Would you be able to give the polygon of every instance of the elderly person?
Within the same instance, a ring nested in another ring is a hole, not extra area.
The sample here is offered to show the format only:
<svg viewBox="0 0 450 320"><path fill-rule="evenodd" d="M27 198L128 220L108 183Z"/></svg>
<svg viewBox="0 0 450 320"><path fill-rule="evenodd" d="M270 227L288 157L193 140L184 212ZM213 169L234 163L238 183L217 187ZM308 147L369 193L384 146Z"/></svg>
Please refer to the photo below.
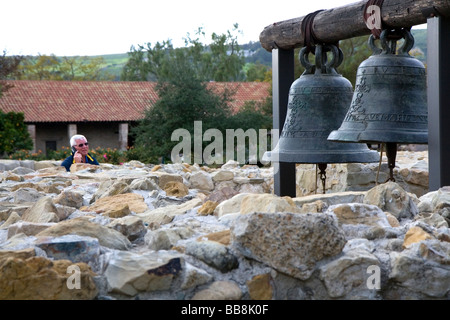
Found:
<svg viewBox="0 0 450 320"><path fill-rule="evenodd" d="M65 167L68 172L72 164L77 163L85 163L90 164L99 165L98 161L91 155L89 153L89 144L86 138L82 135L75 135L70 138L70 143L72 150L72 155L66 158L60 165Z"/></svg>

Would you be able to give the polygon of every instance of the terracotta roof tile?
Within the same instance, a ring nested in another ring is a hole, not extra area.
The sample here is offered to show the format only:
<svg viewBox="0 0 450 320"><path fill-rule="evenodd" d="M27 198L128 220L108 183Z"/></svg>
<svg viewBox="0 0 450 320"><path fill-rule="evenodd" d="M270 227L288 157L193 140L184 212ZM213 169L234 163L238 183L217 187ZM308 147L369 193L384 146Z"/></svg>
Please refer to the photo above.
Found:
<svg viewBox="0 0 450 320"><path fill-rule="evenodd" d="M0 109L4 112L24 112L26 122L73 122L92 121L96 122L111 121L135 121L142 118L146 108L150 107L150 101L157 99L156 82L118 82L96 81L43 81L17 80L7 82L15 85L0 98ZM258 101L264 99L269 95L270 83L258 82L211 82L207 84L220 91L229 88L232 92L236 92L231 106L233 110L237 110L244 105L245 101Z"/></svg>

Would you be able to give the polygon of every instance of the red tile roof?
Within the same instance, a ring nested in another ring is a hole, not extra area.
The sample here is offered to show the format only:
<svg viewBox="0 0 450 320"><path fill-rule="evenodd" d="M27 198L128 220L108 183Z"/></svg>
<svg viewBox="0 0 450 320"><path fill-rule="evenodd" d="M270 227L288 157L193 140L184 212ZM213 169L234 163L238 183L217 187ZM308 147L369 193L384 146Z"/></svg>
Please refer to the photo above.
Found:
<svg viewBox="0 0 450 320"><path fill-rule="evenodd" d="M15 85L0 98L0 109L4 112L25 112L25 122L73 122L92 121L96 122L105 121L135 121L143 117L144 110L150 106L150 101L157 99L156 82L71 81L43 81L18 80L7 82ZM244 105L245 101L259 101L264 99L269 95L270 83L262 82L212 82L207 84L220 91L226 88L236 91L231 104L232 110L237 110Z"/></svg>

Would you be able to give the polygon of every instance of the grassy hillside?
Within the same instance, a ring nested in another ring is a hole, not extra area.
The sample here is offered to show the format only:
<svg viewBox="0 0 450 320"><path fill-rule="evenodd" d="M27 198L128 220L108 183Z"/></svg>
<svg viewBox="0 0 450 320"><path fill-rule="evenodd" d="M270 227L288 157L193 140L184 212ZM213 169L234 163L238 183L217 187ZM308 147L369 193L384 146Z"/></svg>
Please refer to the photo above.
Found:
<svg viewBox="0 0 450 320"><path fill-rule="evenodd" d="M127 53L124 53L120 54L112 54L97 56L92 56L93 58L96 57L101 57L104 59L105 63L103 70L114 76L114 81L118 81L120 80L120 76L123 66L127 63L128 59L128 55Z"/></svg>
<svg viewBox="0 0 450 320"><path fill-rule="evenodd" d="M241 45L242 50L244 50L246 61L250 63L260 63L271 67L272 60L271 53L262 48L260 42L256 41ZM123 67L128 60L128 53L117 54L101 55L105 61L105 65L104 70L113 75L116 81L120 80L120 75ZM427 29L413 29L412 32L415 39L415 44L413 50L415 57L425 63L426 62L427 44Z"/></svg>

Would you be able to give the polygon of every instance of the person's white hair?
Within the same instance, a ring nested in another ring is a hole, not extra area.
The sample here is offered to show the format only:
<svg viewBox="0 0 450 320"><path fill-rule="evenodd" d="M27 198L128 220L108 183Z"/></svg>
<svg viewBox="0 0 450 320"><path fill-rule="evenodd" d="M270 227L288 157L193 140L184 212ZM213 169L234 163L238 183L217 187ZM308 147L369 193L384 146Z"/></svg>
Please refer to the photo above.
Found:
<svg viewBox="0 0 450 320"><path fill-rule="evenodd" d="M77 144L76 141L77 140L83 139L87 141L87 140L84 135L75 134L77 135L73 135L70 139L70 146L72 147L76 145Z"/></svg>

